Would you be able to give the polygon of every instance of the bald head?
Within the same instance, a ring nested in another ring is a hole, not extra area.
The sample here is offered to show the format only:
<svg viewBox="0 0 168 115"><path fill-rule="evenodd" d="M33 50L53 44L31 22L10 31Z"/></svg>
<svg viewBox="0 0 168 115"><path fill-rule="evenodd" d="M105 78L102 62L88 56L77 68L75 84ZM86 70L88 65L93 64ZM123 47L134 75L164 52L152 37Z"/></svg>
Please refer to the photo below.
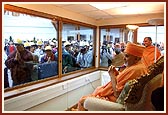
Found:
<svg viewBox="0 0 168 115"><path fill-rule="evenodd" d="M143 42L145 47L151 46L152 45L152 41L151 37L145 37Z"/></svg>

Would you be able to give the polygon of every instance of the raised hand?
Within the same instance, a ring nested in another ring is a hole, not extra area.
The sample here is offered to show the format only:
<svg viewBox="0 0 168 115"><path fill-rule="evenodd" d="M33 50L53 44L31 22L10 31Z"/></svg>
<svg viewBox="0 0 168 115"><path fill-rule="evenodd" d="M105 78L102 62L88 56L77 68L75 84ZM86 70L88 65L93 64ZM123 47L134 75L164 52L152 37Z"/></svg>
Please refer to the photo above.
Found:
<svg viewBox="0 0 168 115"><path fill-rule="evenodd" d="M15 56L15 60L19 60L21 57L19 52L17 51Z"/></svg>
<svg viewBox="0 0 168 115"><path fill-rule="evenodd" d="M111 65L108 70L109 75L112 77L112 76L116 76L120 73L116 70L115 66Z"/></svg>

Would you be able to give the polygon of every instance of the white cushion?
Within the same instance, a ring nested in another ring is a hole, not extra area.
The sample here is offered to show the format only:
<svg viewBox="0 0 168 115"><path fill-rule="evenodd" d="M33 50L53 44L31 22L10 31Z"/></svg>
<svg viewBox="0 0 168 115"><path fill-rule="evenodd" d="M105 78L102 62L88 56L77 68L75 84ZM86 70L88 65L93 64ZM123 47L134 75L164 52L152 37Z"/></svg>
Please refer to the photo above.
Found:
<svg viewBox="0 0 168 115"><path fill-rule="evenodd" d="M108 101L94 97L89 97L85 100L84 104L84 108L88 110L89 111L124 111L125 110L124 105L117 103Z"/></svg>

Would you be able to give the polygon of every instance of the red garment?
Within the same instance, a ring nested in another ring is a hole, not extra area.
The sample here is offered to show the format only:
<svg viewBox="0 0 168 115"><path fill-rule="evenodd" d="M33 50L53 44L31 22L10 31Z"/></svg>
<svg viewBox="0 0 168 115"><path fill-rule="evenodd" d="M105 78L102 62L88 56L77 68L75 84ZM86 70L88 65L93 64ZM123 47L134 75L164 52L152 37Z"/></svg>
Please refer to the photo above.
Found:
<svg viewBox="0 0 168 115"><path fill-rule="evenodd" d="M55 55L53 53L50 57L50 61L55 61L56 59L55 60ZM45 62L47 62L49 58L46 54L44 57Z"/></svg>
<svg viewBox="0 0 168 115"><path fill-rule="evenodd" d="M15 52L15 48L14 45L9 45L9 54L11 54L14 50Z"/></svg>

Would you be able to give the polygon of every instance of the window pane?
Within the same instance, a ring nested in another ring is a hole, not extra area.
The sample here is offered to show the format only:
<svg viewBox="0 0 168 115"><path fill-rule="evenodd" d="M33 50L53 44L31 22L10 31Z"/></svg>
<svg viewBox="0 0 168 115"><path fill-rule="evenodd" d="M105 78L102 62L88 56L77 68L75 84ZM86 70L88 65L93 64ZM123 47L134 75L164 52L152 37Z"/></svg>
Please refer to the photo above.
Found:
<svg viewBox="0 0 168 115"><path fill-rule="evenodd" d="M80 52L77 57L77 64L79 64L81 68L88 68L94 66L93 57L94 59L93 52L94 54L93 44L94 40L93 39L94 34L93 29L86 27L80 26L80 32L79 30L80 35L78 40L79 42L80 48Z"/></svg>
<svg viewBox="0 0 168 115"><path fill-rule="evenodd" d="M86 27L80 27L76 25L68 24L64 23L63 25L62 38L62 44L63 42L62 51L62 62L63 60L62 67L63 73L66 73L81 69L86 68L93 66L93 50L92 46L93 42L93 29Z"/></svg>
<svg viewBox="0 0 168 115"><path fill-rule="evenodd" d="M160 50L163 56L165 51L164 48L165 48L164 44L166 43L166 37L165 30L164 26L157 26L157 29L156 26L149 26L147 27L139 27L138 32L137 42L141 43L142 44L145 37L151 37L152 39L153 44L157 43L157 45Z"/></svg>
<svg viewBox="0 0 168 115"><path fill-rule="evenodd" d="M138 33L137 42L142 43L143 43L143 39L146 37L151 37L153 42L156 42L155 39L156 41L156 27L154 26L151 26L147 27L139 27L138 29ZM157 43L164 42L165 42L165 31L164 26L158 26L157 29L157 39L158 37L157 42Z"/></svg>
<svg viewBox="0 0 168 115"><path fill-rule="evenodd" d="M118 49L120 53L121 49L121 46L119 50L118 48L118 44L122 43L120 42L125 42L126 37L122 28L113 28L111 29L101 29L101 38L100 45L101 43L100 52L100 66L103 67L107 67L111 65L112 63L115 64L112 62L115 62L114 58L118 53ZM118 64L114 66L119 66L122 64L118 63L120 64ZM124 50L124 47L123 48Z"/></svg>
<svg viewBox="0 0 168 115"><path fill-rule="evenodd" d="M55 58L53 53L56 52L57 40L57 34L56 30L52 21L48 19L32 16L24 14L7 11L5 11L3 19L3 39L5 43L3 44L4 46L4 53L7 57L4 56L5 74L4 76L7 83L5 87L11 87L17 85L46 78L57 75L58 71L57 70L57 63L56 58ZM49 66L55 67L55 69L48 69L47 71L47 68L52 68ZM47 63L50 62L52 63Z"/></svg>

